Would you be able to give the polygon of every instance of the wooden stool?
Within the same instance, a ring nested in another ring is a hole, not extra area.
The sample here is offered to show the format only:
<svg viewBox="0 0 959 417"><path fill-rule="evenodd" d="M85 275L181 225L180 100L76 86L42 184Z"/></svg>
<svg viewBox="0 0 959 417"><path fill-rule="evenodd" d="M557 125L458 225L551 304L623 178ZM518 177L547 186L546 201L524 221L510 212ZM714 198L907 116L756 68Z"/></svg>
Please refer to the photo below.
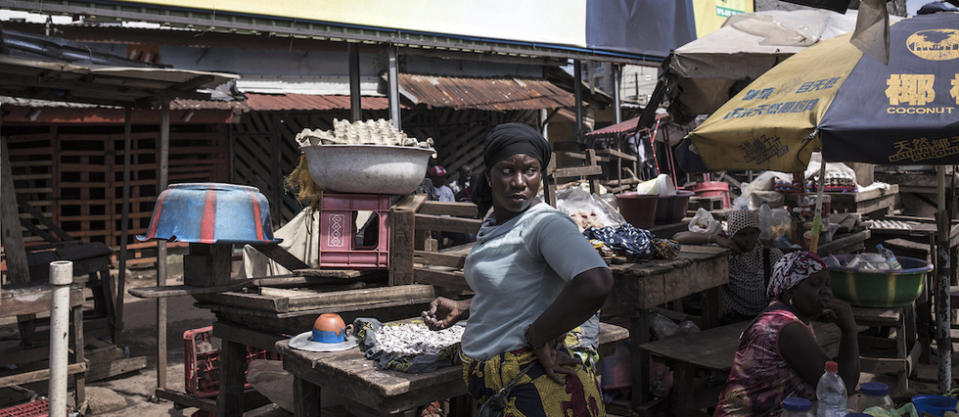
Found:
<svg viewBox="0 0 959 417"><path fill-rule="evenodd" d="M896 392L904 393L908 391L908 378L914 369L921 352L921 347L917 340L915 321L915 314L912 305L906 307L890 308L871 308L853 307L854 316L857 324L863 326L895 329L895 337L888 336L882 337L859 333L860 357L860 371L872 373L895 373L898 377L898 385Z"/></svg>

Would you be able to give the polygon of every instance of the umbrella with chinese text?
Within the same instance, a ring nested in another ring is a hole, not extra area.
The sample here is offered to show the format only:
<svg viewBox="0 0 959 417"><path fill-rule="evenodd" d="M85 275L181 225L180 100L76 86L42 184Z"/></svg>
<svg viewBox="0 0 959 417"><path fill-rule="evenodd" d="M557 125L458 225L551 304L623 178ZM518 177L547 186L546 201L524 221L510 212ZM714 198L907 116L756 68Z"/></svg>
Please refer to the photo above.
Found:
<svg viewBox="0 0 959 417"><path fill-rule="evenodd" d="M885 65L865 56L849 42L850 34L822 42L794 55L761 76L721 107L687 137L680 152L680 164L689 170L722 170L767 169L790 172L804 171L813 151L821 150L825 161L905 165L942 165L959 164L959 13L936 13L901 20L890 27L889 64ZM938 168L940 217L936 301L937 337L940 346L939 365L939 387L942 392L948 391L951 381L948 245L949 227L945 208L944 169ZM813 233L822 228L819 203Z"/></svg>
<svg viewBox="0 0 959 417"><path fill-rule="evenodd" d="M709 170L744 169L772 169L789 172L804 171L812 151L821 149L826 160L901 165L959 163L959 14L940 13L901 20L891 27L890 61L888 67L867 57L849 42L849 35L830 39L794 55L761 76L719 109L688 136L690 150L697 154Z"/></svg>

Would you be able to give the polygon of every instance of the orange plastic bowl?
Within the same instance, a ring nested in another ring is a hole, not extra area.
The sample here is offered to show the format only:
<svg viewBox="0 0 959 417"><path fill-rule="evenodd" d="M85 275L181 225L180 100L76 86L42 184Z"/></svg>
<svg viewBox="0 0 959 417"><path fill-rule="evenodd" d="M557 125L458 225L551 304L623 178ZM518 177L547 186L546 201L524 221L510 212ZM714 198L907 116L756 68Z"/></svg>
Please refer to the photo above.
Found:
<svg viewBox="0 0 959 417"><path fill-rule="evenodd" d="M346 326L341 316L334 313L326 313L320 315L314 322L311 339L316 342L325 343L334 343L345 342L347 335Z"/></svg>

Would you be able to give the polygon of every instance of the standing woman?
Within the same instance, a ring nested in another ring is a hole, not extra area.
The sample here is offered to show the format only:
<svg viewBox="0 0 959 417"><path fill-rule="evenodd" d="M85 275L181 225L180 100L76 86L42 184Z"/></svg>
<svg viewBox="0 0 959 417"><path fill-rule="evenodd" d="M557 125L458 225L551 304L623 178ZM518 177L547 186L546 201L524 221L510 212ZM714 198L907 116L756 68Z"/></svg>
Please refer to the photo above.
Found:
<svg viewBox="0 0 959 417"><path fill-rule="evenodd" d="M508 386L504 412L506 416L598 416L606 415L596 374L590 360L575 360L573 354L594 349L598 335L598 322L594 316L607 297L613 282L610 270L567 215L537 200L542 174L550 159L551 151L546 138L525 124L510 123L496 126L487 137L484 150L485 178L475 185L475 193L484 193L479 199L492 205L493 211L480 228L475 245L466 259L464 270L466 279L475 295L472 299L457 301L440 297L433 301L429 312L424 312L425 322L434 330L446 328L462 320L469 319L461 342L464 377L471 395L482 403ZM594 351L583 356L595 357Z"/></svg>

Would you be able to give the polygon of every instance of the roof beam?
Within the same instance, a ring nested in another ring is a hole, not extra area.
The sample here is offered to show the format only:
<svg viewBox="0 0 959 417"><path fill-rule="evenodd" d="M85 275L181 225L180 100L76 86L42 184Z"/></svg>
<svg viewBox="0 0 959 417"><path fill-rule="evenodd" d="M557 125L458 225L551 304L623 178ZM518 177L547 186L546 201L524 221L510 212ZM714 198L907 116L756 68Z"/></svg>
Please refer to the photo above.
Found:
<svg viewBox="0 0 959 417"><path fill-rule="evenodd" d="M500 42L493 40L478 40L448 37L441 35L412 33L395 30L357 27L263 16L254 16L198 10L171 9L149 4L123 4L108 2L92 2L81 5L69 0L47 0L40 2L21 0L0 0L0 7L44 13L92 15L111 19L155 22L175 27L204 28L211 31L244 32L251 34L270 34L307 37L320 40L345 41L368 43L386 43L401 47L430 49L532 58L553 58L634 64L641 64L650 61L662 61L657 57L646 57L585 49L570 50L532 43Z"/></svg>

